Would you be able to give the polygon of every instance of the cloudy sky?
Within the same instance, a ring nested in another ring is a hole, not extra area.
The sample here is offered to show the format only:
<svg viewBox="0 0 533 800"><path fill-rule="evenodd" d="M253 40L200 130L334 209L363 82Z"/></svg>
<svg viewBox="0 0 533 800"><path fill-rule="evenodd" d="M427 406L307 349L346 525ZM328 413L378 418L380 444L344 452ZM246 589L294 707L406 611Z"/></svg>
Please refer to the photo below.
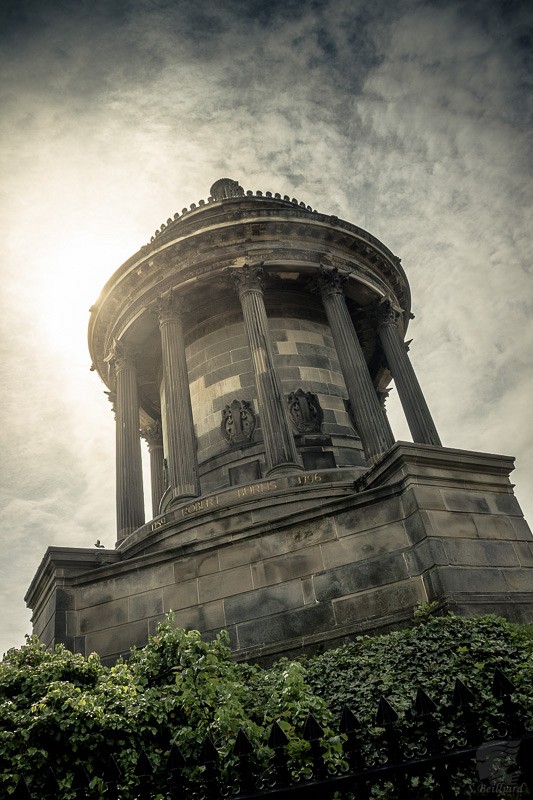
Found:
<svg viewBox="0 0 533 800"><path fill-rule="evenodd" d="M108 277L170 216L209 194L209 187L219 176L236 178L245 189L278 191L367 228L401 258L411 284L415 319L410 329L411 357L445 445L515 455L516 493L526 516L533 521L533 368L533 305L530 224L532 217L530 64L532 17L526 2L477 0L300 0L2 0L0 22L1 238L1 465L0 652L21 644L31 625L22 597L48 545L90 547L97 539L114 546L114 424L103 386L90 367L86 341L88 310ZM396 402L390 401L390 415L397 438L409 438Z"/></svg>

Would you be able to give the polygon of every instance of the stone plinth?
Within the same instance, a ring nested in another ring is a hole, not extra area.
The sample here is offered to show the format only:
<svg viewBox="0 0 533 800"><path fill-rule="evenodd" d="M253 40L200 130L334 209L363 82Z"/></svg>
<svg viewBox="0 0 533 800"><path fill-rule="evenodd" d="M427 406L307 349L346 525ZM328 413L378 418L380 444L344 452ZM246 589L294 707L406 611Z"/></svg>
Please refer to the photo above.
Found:
<svg viewBox="0 0 533 800"><path fill-rule="evenodd" d="M354 467L285 475L228 488L179 505L122 540L116 552L50 547L25 599L34 611L35 630L46 643L62 642L86 654L96 650L109 664L135 644L140 647L171 608L177 625L198 629L210 637L222 628L228 629L236 657L265 659L335 645L361 632L384 630L408 623L417 601L438 601L443 608L462 614L494 612L522 622L533 621L533 539L508 481L514 463L510 457L399 442L370 470Z"/></svg>

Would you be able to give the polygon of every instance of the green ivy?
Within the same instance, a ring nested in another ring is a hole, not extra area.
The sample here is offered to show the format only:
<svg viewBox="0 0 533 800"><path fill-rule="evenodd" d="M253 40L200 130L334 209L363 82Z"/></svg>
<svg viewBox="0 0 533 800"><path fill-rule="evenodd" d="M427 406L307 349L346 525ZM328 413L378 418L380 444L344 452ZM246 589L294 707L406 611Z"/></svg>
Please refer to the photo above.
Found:
<svg viewBox="0 0 533 800"><path fill-rule="evenodd" d="M289 766L295 776L310 777L310 747L301 734L307 715L311 712L325 731L321 742L327 765L332 770L344 767L343 738L337 734L340 711L346 703L360 720L366 732L361 748L369 761L383 756L382 730L375 725L378 698L384 694L401 717L399 722L408 736L416 733L416 722L410 710L419 686L439 704L448 705L457 676L474 692L486 735L490 735L491 719L498 706L491 693L492 673L498 665L517 687L515 698L530 710L529 726L533 726L533 636L531 628L513 625L497 617L466 618L432 616L433 608L419 608L413 628L375 637L364 636L343 647L301 661L283 659L269 669L233 662L226 632L205 643L198 632L175 628L170 614L143 650L133 650L129 659L110 668L103 666L95 653L84 659L60 646L48 651L36 638L28 638L24 646L8 651L0 665L0 783L10 797L21 774L37 793L45 769L52 765L60 783L60 800L75 798L72 783L76 764L83 764L90 777L92 787L103 794L104 786L99 776L108 755L112 752L121 770L122 798L135 797L135 768L140 750L144 750L155 770L163 771L172 741L190 762L189 776L193 781L203 771L197 757L207 734L219 752L223 775L228 778L235 761L232 750L239 728L244 730L254 746L257 770L266 770L272 753L267 744L272 722L277 721L288 738ZM452 747L462 739L455 717L443 713L438 717L443 740ZM431 798L431 776L420 782L416 798ZM457 789L467 799L475 788L466 777ZM374 789L373 798L393 796L394 792L385 785Z"/></svg>

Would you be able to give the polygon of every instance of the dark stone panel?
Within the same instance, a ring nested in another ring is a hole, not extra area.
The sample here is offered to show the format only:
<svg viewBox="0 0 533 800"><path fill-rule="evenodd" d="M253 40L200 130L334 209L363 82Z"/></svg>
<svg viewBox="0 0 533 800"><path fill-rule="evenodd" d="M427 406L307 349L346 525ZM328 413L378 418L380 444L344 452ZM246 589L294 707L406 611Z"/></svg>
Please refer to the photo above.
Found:
<svg viewBox="0 0 533 800"><path fill-rule="evenodd" d="M372 587L376 587L388 583L394 583L409 577L405 560L401 553L395 553L355 564L351 564L324 572L315 576L314 583L317 600L321 601L359 592Z"/></svg>
<svg viewBox="0 0 533 800"><path fill-rule="evenodd" d="M401 609L412 608L420 601L425 600L425 593L423 585L419 578L391 585L379 589L367 591L359 595L333 602L333 608L338 625L346 625L352 622L377 617L387 617Z"/></svg>
<svg viewBox="0 0 533 800"><path fill-rule="evenodd" d="M330 604L326 603L304 608L264 618L259 625L257 621L239 623L237 629L240 648L246 648L279 642L305 636L310 634L332 629L335 624L334 614Z"/></svg>
<svg viewBox="0 0 533 800"><path fill-rule="evenodd" d="M422 574L436 565L447 565L449 561L442 542L437 539L425 539L411 549L405 552L405 558L409 574L413 576Z"/></svg>
<svg viewBox="0 0 533 800"><path fill-rule="evenodd" d="M210 372L205 375L205 386L206 388L212 385L235 375L236 373L235 364L231 364L218 368Z"/></svg>
<svg viewBox="0 0 533 800"><path fill-rule="evenodd" d="M380 557L388 553L406 550L408 542L405 530L401 523L397 523L373 531L360 531L352 535L322 543L321 548L325 569L337 568L337 567L366 561L371 558Z"/></svg>
<svg viewBox="0 0 533 800"><path fill-rule="evenodd" d="M454 539L446 539L444 545L450 564L458 565L489 566L518 566L518 558L511 542L488 540Z"/></svg>
<svg viewBox="0 0 533 800"><path fill-rule="evenodd" d="M128 621L128 598L122 598L114 601L99 604L92 607L83 609L79 614L79 631L81 634L112 627Z"/></svg>
<svg viewBox="0 0 533 800"><path fill-rule="evenodd" d="M234 486L241 484L252 483L261 478L261 470L259 460L255 460L250 462L231 467L228 470L230 485Z"/></svg>
<svg viewBox="0 0 533 800"><path fill-rule="evenodd" d="M336 452L337 466L365 466L366 464L362 450L355 448L336 448Z"/></svg>
<svg viewBox="0 0 533 800"><path fill-rule="evenodd" d="M492 493L490 496L490 501L497 513L506 514L512 516L523 517L522 512L517 499L513 494L497 493Z"/></svg>
<svg viewBox="0 0 533 800"><path fill-rule="evenodd" d="M504 592L509 591L501 569L483 567L450 566L439 568L439 575L444 593L454 592L483 593Z"/></svg>
<svg viewBox="0 0 533 800"><path fill-rule="evenodd" d="M471 515L466 513L434 510L426 512L421 512L428 521L434 535L438 535L444 538L459 538L476 539L478 536L478 532Z"/></svg>
<svg viewBox="0 0 533 800"><path fill-rule="evenodd" d="M416 485L409 491L411 492L414 500L415 506L421 509L433 509L445 511L446 507L440 489L434 486L424 486ZM461 508L457 510L466 510Z"/></svg>
<svg viewBox="0 0 533 800"><path fill-rule="evenodd" d="M479 493L442 489L441 492L446 508L452 511L457 511L483 513L490 513L490 507L485 497Z"/></svg>
<svg viewBox="0 0 533 800"><path fill-rule="evenodd" d="M250 565L242 565L225 571L203 576L198 579L198 589L200 602L205 602L226 597L230 594L245 593L252 589L253 586Z"/></svg>
<svg viewBox="0 0 533 800"><path fill-rule="evenodd" d="M320 469L328 469L336 467L335 457L332 452L324 451L314 451L302 450L301 454L303 465L306 470Z"/></svg>
<svg viewBox="0 0 533 800"><path fill-rule="evenodd" d="M395 522L403 519L403 512L399 497L394 497L375 503L366 505L363 507L347 511L340 514L336 517L336 524L337 530L340 536L349 533L353 533L359 530L366 530Z"/></svg>
<svg viewBox="0 0 533 800"><path fill-rule="evenodd" d="M518 568L513 570L509 569L504 572L505 581L510 590L514 592L529 592L533 593L533 569L528 569Z"/></svg>
<svg viewBox="0 0 533 800"><path fill-rule="evenodd" d="M247 344L247 339L244 333L240 336L226 336L223 330L221 331L218 341L208 346L205 351L206 359L207 361L214 360L218 360L218 357L224 355L229 355L229 351L234 351L238 349L245 350L249 357L249 350Z"/></svg>
<svg viewBox="0 0 533 800"><path fill-rule="evenodd" d="M85 644L85 636L78 636L73 638L73 652L79 654L86 655Z"/></svg>
<svg viewBox="0 0 533 800"><path fill-rule="evenodd" d="M404 526L411 544L416 544L422 540L431 533L431 527L426 519L422 516L423 512L414 512L404 520Z"/></svg>
<svg viewBox="0 0 533 800"><path fill-rule="evenodd" d="M279 366L279 375L281 380L285 382L293 381L294 382L301 382L301 380L299 368L295 367L289 367ZM310 384L306 383L306 390L309 390L309 385Z"/></svg>
<svg viewBox="0 0 533 800"><path fill-rule="evenodd" d="M526 521L521 517L512 517L510 521L515 533L516 539L521 541L525 541L532 542L532 533Z"/></svg>
<svg viewBox="0 0 533 800"><path fill-rule="evenodd" d="M222 600L206 603L174 613L174 624L187 630L194 630L207 631L224 627L225 623L224 612Z"/></svg>
<svg viewBox="0 0 533 800"><path fill-rule="evenodd" d="M532 543L520 541L514 543L514 547L519 559L521 565L526 566L533 567L533 541Z"/></svg>
<svg viewBox="0 0 533 800"><path fill-rule="evenodd" d="M204 372L206 379L214 371L225 366L232 364L231 354L226 349L227 345L224 341L218 345L217 349L221 349L221 353L208 358L205 365Z"/></svg>
<svg viewBox="0 0 533 800"><path fill-rule="evenodd" d="M300 577L310 576L324 569L320 546L315 546L291 553L287 553L274 558L266 559L252 565L252 573L254 588L268 586Z"/></svg>
<svg viewBox="0 0 533 800"><path fill-rule="evenodd" d="M137 647L143 647L147 643L148 637L148 624L146 620L142 620L117 627L108 628L104 630L93 633L88 633L86 637L86 652L91 652L95 651L103 657L120 654L128 651L134 645Z"/></svg>
<svg viewBox="0 0 533 800"><path fill-rule="evenodd" d="M56 610L69 610L74 608L74 593L70 590L58 587L55 592L55 606Z"/></svg>
<svg viewBox="0 0 533 800"><path fill-rule="evenodd" d="M237 596L229 597L224 600L225 615L227 624L237 623L246 620L256 620L256 624L263 624L263 618L275 614L304 606L303 595L300 580L294 580L290 582L270 587L255 589Z"/></svg>
<svg viewBox="0 0 533 800"><path fill-rule="evenodd" d="M255 387L255 379L253 371L248 371L250 372L240 373L240 384L243 389L251 387Z"/></svg>
<svg viewBox="0 0 533 800"><path fill-rule="evenodd" d="M510 520L506 516L493 514L489 515L471 515L480 538L485 538L507 540L513 540L516 538L514 529Z"/></svg>
<svg viewBox="0 0 533 800"><path fill-rule="evenodd" d="M240 363L247 360L250 360L250 353L249 346L248 345L240 347L237 347L231 350L231 361L234 363Z"/></svg>
<svg viewBox="0 0 533 800"><path fill-rule="evenodd" d="M317 543L326 542L336 538L336 534L334 521L332 517L322 517L322 518L292 526L286 530L286 539L290 550L296 550Z"/></svg>
<svg viewBox="0 0 533 800"><path fill-rule="evenodd" d="M163 604L162 589L158 590L153 590L149 592L134 596L130 598L129 617L132 620L138 620L152 617L163 614Z"/></svg>
<svg viewBox="0 0 533 800"><path fill-rule="evenodd" d="M296 344L298 353L302 355L310 355L314 356L316 355L325 356L329 362L330 356L334 355L334 350L322 344L318 344L302 342L297 341ZM307 363L307 360L301 363Z"/></svg>

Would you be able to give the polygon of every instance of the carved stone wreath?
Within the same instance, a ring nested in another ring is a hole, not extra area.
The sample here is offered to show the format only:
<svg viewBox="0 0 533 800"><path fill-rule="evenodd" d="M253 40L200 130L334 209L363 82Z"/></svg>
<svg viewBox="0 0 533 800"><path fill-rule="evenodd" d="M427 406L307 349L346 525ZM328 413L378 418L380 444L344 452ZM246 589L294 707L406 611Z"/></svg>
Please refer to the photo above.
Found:
<svg viewBox="0 0 533 800"><path fill-rule="evenodd" d="M287 399L288 405L289 415L294 426L299 433L316 433L320 432L323 419L323 412L316 394L299 389L289 394Z"/></svg>
<svg viewBox="0 0 533 800"><path fill-rule="evenodd" d="M225 406L222 410L222 415L221 430L224 437L231 445L248 443L252 441L253 435L256 425L256 416L250 402L245 400L234 399L231 403Z"/></svg>

